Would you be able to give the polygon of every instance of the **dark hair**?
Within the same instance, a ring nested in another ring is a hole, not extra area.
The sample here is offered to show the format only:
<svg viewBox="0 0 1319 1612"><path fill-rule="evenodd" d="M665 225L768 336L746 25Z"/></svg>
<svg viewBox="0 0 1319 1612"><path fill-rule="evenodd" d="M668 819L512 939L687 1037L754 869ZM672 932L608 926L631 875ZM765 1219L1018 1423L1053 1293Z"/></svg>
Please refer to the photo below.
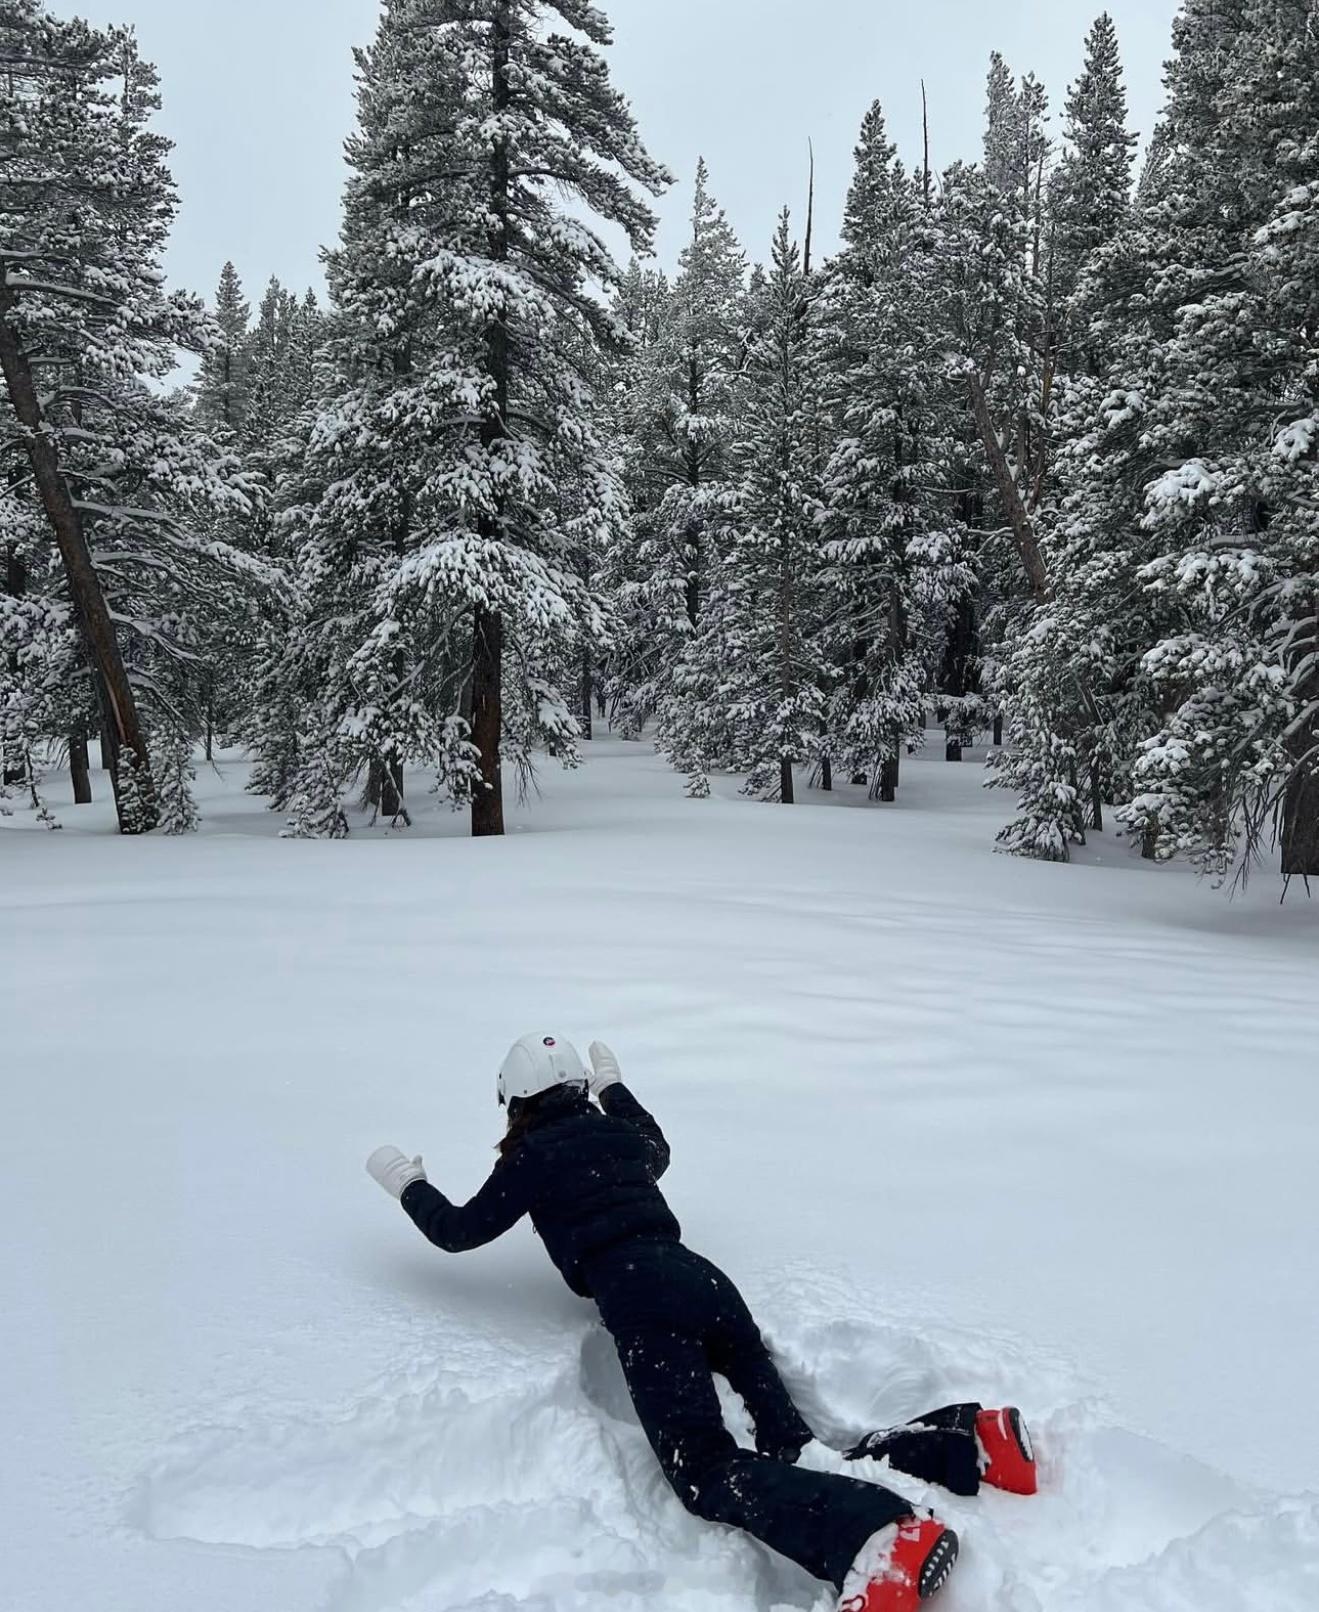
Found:
<svg viewBox="0 0 1319 1612"><path fill-rule="evenodd" d="M506 1133L496 1146L501 1158L505 1158L520 1145L527 1132L534 1124L547 1091L529 1097L509 1099L508 1108L508 1123Z"/></svg>
<svg viewBox="0 0 1319 1612"><path fill-rule="evenodd" d="M507 1158L523 1141L526 1135L541 1119L546 1108L553 1103L563 1104L565 1095L569 1095L571 1104L571 1094L578 1093L583 1108L587 1101L588 1089L585 1082L565 1081L528 1097L515 1097L508 1101L508 1121L506 1133L496 1146L501 1158Z"/></svg>

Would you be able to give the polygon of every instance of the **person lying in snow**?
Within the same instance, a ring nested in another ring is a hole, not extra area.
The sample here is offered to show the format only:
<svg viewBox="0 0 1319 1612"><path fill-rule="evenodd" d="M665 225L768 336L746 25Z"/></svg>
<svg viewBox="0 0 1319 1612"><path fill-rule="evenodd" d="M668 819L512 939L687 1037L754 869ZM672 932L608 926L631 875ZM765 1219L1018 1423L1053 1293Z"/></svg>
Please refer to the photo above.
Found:
<svg viewBox="0 0 1319 1612"><path fill-rule="evenodd" d="M741 1294L724 1272L682 1244L680 1228L656 1184L669 1165L669 1148L658 1124L622 1083L617 1059L601 1042L590 1045L591 1074L571 1044L552 1036L526 1035L512 1047L498 1074L498 1101L508 1107L508 1125L493 1174L468 1205L455 1206L427 1180L422 1163L389 1146L373 1152L366 1166L432 1243L452 1253L487 1245L528 1213L551 1259L574 1292L594 1300L615 1345L639 1420L669 1482L687 1509L702 1518L743 1529L841 1591L840 1612L908 1612L942 1586L954 1565L959 1544L953 1531L885 1487L797 1464L816 1440L784 1386ZM963 1404L940 1409L899 1428L869 1434L846 1455L889 1460L891 1467L964 1496L976 1493L982 1482L1023 1494L1035 1493L1037 1475L1028 1435L1018 1410ZM712 1373L724 1376L754 1423L756 1452L739 1448L723 1421Z"/></svg>

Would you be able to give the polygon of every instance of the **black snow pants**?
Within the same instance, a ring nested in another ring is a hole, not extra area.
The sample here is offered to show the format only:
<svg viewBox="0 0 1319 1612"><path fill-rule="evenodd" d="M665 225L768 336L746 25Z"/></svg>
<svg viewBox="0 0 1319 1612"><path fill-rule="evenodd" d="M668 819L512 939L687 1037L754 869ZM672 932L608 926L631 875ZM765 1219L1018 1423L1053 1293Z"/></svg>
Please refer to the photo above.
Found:
<svg viewBox="0 0 1319 1612"><path fill-rule="evenodd" d="M879 1485L803 1469L792 1464L813 1435L790 1398L737 1288L721 1270L676 1242L635 1240L617 1244L592 1260L584 1274L614 1341L637 1415L665 1475L687 1509L707 1520L738 1527L839 1589L863 1545L873 1533L912 1512L911 1502ZM954 1474L966 1444L975 1471L974 1437L965 1435L964 1425L937 1424L934 1418L970 1410L973 1428L974 1407L952 1407L906 1429L873 1435L850 1454L908 1458L902 1469L933 1482ZM739 1448L724 1423L712 1372L723 1376L745 1405L755 1427L756 1453Z"/></svg>

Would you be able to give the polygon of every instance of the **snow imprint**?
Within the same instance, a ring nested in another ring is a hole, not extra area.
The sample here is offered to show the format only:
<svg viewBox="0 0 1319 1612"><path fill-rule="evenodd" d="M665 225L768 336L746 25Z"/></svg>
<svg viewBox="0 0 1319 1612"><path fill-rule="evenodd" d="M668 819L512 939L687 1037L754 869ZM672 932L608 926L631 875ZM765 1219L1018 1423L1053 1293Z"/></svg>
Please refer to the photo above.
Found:
<svg viewBox="0 0 1319 1612"><path fill-rule="evenodd" d="M331 1550L343 1560L325 1612L657 1612L661 1608L821 1612L835 1604L832 1592L743 1536L689 1518L663 1481L631 1409L611 1340L595 1325L564 1337L561 1355L529 1373L523 1360L446 1367L440 1359L383 1378L334 1416L186 1430L143 1480L135 1521L152 1538L263 1551ZM982 1386L986 1399L1008 1399L1010 1382L1030 1382L1043 1492L1032 1502L988 1491L973 1501L958 1499L872 1464L830 1459L837 1470L887 1483L956 1525L964 1540L962 1563L940 1601L946 1612L1100 1612L1139 1605L1148 1612L1313 1612L1319 1502L1269 1502L1209 1468L1112 1424L1100 1405L1082 1397L1067 1368L1011 1342L946 1329L867 1321L859 1299L846 1314L770 1334L787 1379L819 1429L836 1442ZM780 1315L808 1313L841 1294L804 1276L779 1284L768 1305ZM744 1444L751 1433L737 1401L724 1390L729 1425Z"/></svg>

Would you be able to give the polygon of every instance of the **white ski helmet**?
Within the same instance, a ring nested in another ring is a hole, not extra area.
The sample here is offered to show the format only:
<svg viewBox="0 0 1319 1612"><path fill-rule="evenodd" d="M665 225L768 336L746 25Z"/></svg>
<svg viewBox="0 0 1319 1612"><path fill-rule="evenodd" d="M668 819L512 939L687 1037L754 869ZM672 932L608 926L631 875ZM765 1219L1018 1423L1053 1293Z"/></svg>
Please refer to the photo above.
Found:
<svg viewBox="0 0 1319 1612"><path fill-rule="evenodd" d="M588 1079L581 1057L571 1043L552 1036L531 1033L523 1036L512 1046L502 1063L498 1076L498 1101L501 1106L515 1099L525 1099L560 1085L577 1082L586 1087Z"/></svg>

